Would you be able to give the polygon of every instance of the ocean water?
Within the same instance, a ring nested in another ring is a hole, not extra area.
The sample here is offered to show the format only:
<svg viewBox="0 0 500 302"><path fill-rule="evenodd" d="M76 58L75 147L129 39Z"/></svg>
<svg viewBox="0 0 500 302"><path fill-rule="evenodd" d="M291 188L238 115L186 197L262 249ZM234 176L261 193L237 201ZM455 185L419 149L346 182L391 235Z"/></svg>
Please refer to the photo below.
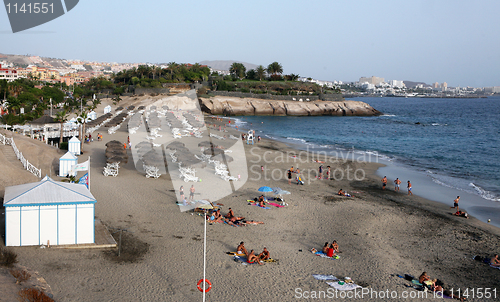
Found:
<svg viewBox="0 0 500 302"><path fill-rule="evenodd" d="M385 114L377 117L333 117L329 116L311 117L241 117L238 121L242 128L255 129L257 135L277 139L297 148L336 153L341 151L359 154L379 154L373 161L378 161L389 165L391 169L399 167L403 170L422 174L434 184L440 187L462 192L478 197L475 202L483 206L500 207L500 97L469 99L423 98L367 98L352 98L354 100L364 101ZM469 202L469 207L475 206Z"/></svg>

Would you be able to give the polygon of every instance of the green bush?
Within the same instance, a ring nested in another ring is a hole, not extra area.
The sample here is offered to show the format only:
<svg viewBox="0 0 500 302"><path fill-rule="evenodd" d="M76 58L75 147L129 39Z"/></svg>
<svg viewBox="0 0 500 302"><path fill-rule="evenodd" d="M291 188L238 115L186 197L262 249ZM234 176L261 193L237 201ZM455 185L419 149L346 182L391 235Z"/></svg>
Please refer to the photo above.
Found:
<svg viewBox="0 0 500 302"><path fill-rule="evenodd" d="M68 142L62 142L59 147L61 150L68 150Z"/></svg>

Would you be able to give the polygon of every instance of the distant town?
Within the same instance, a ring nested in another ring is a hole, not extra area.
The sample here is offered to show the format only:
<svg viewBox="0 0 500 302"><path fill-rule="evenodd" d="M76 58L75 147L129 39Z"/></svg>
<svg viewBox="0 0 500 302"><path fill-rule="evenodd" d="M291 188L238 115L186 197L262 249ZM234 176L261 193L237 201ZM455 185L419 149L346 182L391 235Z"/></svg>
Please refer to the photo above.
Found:
<svg viewBox="0 0 500 302"><path fill-rule="evenodd" d="M142 66L167 69L170 64L136 63L113 63L47 58L38 56L10 55L0 54L0 80L14 81L20 78L25 78L53 84L64 83L68 86L87 82L92 78L99 77L110 79L117 73ZM361 96L384 96L407 97L482 97L500 93L500 86L488 87L450 87L446 82L429 84L417 82L398 80L391 80L387 81L381 77L373 76L369 77L360 77L359 81L354 82L332 81L323 81L314 79L310 77L298 77L297 81L313 83L322 87L340 90L343 95L348 97ZM230 75L229 67L224 69L215 69L208 65L211 74L218 74L224 76Z"/></svg>

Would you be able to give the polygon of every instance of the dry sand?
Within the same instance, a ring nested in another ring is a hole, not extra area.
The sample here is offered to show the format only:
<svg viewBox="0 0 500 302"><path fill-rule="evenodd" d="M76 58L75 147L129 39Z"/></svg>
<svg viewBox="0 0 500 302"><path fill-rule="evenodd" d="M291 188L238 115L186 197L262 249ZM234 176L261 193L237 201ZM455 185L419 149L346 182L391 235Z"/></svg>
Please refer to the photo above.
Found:
<svg viewBox="0 0 500 302"><path fill-rule="evenodd" d="M452 216L449 207L414 196L381 189L379 177L373 176L378 165L373 163L343 162L331 163L332 168L362 170L367 174L364 180L321 180L305 177L306 185L288 185L284 171L293 165L304 171L316 171L319 165L309 156L308 161L295 161L281 152L297 152L280 143L266 140L253 146L245 145L248 167L260 171L261 164L284 178L265 180L250 172L248 181L236 192L220 200L223 215L230 206L237 215L266 223L258 226L234 227L223 224L209 225L207 245L207 277L213 284L206 301L295 301L299 291L325 291L330 287L324 282L313 279L312 274L332 274L338 277L350 276L356 283L375 291L415 292L403 286L407 282L393 275L407 273L417 277L423 271L446 282L446 288L488 288L500 290L500 271L473 260L472 255L488 256L498 251L499 230L473 218L468 219ZM158 179L149 179L135 169L131 160L122 166L118 178L103 176L105 143L111 140L126 141L128 134L123 126L113 135L104 134L104 141L85 144L83 159L91 155L91 191L97 200L95 215L113 231L124 228L122 257L118 258L115 251L88 249L65 249L30 247L11 248L18 254L19 263L39 273L50 285L56 301L201 301L201 294L196 288L197 281L202 278L203 252L203 218L189 213L180 213L170 178L164 175ZM286 196L287 207L268 210L246 204L246 200L258 197L257 188L264 185L284 188L292 193ZM226 252L233 251L241 240L247 248L260 252L265 245L279 262L261 266L236 263ZM19 167L11 167L4 159L5 148L0 148L0 192L8 185L34 181ZM312 248L321 248L325 241L337 240L342 252L339 260L319 258L308 251ZM52 161L62 155L50 147L36 142L34 154L52 154ZM352 198L338 197L335 193L341 188L353 194ZM266 151L269 162L255 162Z"/></svg>

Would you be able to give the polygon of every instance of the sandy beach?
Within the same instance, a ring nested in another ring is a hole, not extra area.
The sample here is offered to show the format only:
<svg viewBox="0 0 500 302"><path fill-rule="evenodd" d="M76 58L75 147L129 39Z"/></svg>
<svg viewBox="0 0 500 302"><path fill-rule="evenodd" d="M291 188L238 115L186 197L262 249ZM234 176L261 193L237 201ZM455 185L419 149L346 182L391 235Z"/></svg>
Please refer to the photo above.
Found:
<svg viewBox="0 0 500 302"><path fill-rule="evenodd" d="M262 225L235 227L219 223L207 226L207 276L213 287L207 294L207 301L237 300L242 301L292 301L312 297L312 293L326 292L331 286L313 278L312 274L331 274L339 278L348 277L371 293L360 298L366 300L387 300L379 293L387 291L396 293L395 301L402 301L403 292L418 292L404 285L409 283L395 275L409 274L418 277L424 270L433 278L443 280L446 288L468 290L480 288L500 291L500 271L472 259L473 255L490 256L498 252L500 229L477 220L453 216L449 206L406 194L406 189L396 194L391 183L385 192L375 171L380 164L324 158L293 149L281 143L265 139L254 145L244 145L248 170L248 180L238 190L215 202L220 203L224 215L230 206L237 216L243 216L250 220L263 221ZM50 285L55 301L201 301L202 295L196 288L197 281L203 277L203 217L191 212L181 213L176 203L178 187L173 187L170 176L164 175L157 179L148 178L134 167L133 159L122 165L118 177L106 177L101 173L106 163L105 144L110 140L127 141L128 133L124 125L112 136L102 129L104 140L85 144L79 163L91 156L91 192L97 199L95 214L118 238L117 229L124 229L122 255L119 259L113 249L72 249L29 247L10 247L18 256L19 264L36 271ZM14 133L16 144L29 160L36 157L44 175L50 173L57 180L55 167L57 159L65 153L42 143ZM2 198L6 186L37 181L35 177L7 159L10 146L1 146L0 151L0 194ZM260 253L265 246L278 262L261 265L243 265L225 253L234 250L242 240L246 247ZM257 190L260 186L279 187L292 193L284 197L288 207L264 209L247 203L261 194ZM335 260L318 257L310 252L311 248L321 249L324 243L336 240L340 247L340 259ZM346 177L338 180L320 180L315 177L320 164L314 160L321 160ZM288 184L285 172L292 166L300 168L306 185ZM202 199L207 186L202 183L184 183L185 192L193 184L197 188L195 198ZM119 104L124 107L141 101L130 98ZM341 187L353 197L341 197L336 194ZM227 118L221 122L206 116L206 123L228 123ZM4 234L3 214L0 228ZM110 102L103 101L101 108ZM261 172L262 165L267 173Z"/></svg>

